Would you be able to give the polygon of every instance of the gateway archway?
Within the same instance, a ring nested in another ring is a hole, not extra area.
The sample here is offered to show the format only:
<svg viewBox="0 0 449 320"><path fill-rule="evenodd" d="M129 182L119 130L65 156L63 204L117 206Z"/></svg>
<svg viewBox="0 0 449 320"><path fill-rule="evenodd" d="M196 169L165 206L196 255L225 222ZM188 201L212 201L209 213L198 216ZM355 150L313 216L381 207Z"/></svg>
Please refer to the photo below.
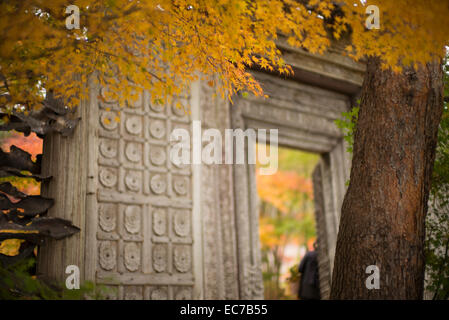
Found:
<svg viewBox="0 0 449 320"><path fill-rule="evenodd" d="M234 127L260 129L270 129L277 128L279 132L279 145L320 154L321 160L314 172L313 179L316 213L315 211L318 240L320 273L320 282L324 299L328 297L333 263L341 204L345 193L345 181L349 179L350 159L340 132L333 122L339 118L342 112L349 110L352 101L347 95L290 81L277 79L266 74L256 74L257 78L262 84L271 99L265 100L254 98L239 98L232 110L232 123ZM260 260L258 236L253 234L258 230L257 194L254 189L254 169L249 165L234 165L234 189L237 196L235 202L237 225L237 247L246 249L239 251L240 282L244 282L246 277L253 279L251 293L256 297L260 297L260 292L257 284L259 276L254 276Z"/></svg>

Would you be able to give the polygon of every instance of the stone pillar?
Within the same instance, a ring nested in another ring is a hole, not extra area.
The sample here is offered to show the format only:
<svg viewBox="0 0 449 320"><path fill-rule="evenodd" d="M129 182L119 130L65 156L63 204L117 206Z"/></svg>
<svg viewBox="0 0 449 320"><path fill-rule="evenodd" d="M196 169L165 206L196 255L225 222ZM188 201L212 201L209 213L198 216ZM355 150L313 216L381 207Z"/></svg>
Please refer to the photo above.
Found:
<svg viewBox="0 0 449 320"><path fill-rule="evenodd" d="M233 169L232 165L220 164L200 164L201 184L200 189L201 207L203 255L204 299L239 299L238 287L239 288L238 276L236 230L234 210ZM210 128L219 130L224 140L225 130L231 127L229 102L220 98L218 90L214 87L210 87L205 81L197 82L199 97L199 113L198 118L201 122L203 131ZM226 156L223 152L222 156L223 162Z"/></svg>
<svg viewBox="0 0 449 320"><path fill-rule="evenodd" d="M39 275L57 281L63 281L66 277L65 272L67 265L77 265L80 269L81 280L94 280L95 256L94 251L95 247L92 229L95 225L95 210L91 210L92 202L95 202L93 181L96 170L96 136L95 131L97 119L96 112L96 97L92 83L89 83L90 89L89 99L81 102L78 108L74 111L81 119L72 136L64 137L57 133L51 133L44 138L42 166L42 174L54 176L49 182L42 185L42 195L55 199L55 205L48 211L48 216L63 218L72 221L74 225L79 227L82 231L70 237L60 240L48 240L39 250L37 269Z"/></svg>
<svg viewBox="0 0 449 320"><path fill-rule="evenodd" d="M314 170L313 175L313 184L318 250L320 285L322 299L329 299L336 244L341 211L341 207L347 187L345 182L349 179L350 167L350 155L346 151L346 146L342 138L340 141L330 152L323 154L320 161Z"/></svg>
<svg viewBox="0 0 449 320"><path fill-rule="evenodd" d="M314 199L317 243L319 276L321 299L329 300L331 283L330 264L328 252L327 225L326 225L322 179L321 165L319 163L315 168L312 176L313 184Z"/></svg>

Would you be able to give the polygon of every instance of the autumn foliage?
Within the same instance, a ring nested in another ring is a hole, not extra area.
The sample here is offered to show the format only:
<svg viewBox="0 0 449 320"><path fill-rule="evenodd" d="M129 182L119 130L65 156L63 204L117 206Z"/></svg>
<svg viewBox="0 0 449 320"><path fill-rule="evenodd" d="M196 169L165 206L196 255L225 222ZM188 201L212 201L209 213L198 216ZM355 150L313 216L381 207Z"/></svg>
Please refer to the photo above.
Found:
<svg viewBox="0 0 449 320"><path fill-rule="evenodd" d="M433 0L428 1L388 0L364 1L344 0L340 1L326 0L299 1L295 0L157 0L135 1L126 0L70 1L80 9L80 29L66 29L66 0L0 1L0 106L8 110L18 103L32 109L39 106L45 88L65 97L68 105L75 106L86 93L86 83L89 76L95 71L95 80L109 88L107 96L123 105L126 100L133 100L142 88L148 90L155 102L162 102L185 91L192 81L200 77L209 79L210 85L219 84L222 92L230 97L242 89L262 96L262 88L246 68L256 65L266 70L285 74L292 73L275 44L281 36L290 46L301 47L313 53L322 53L331 45L331 38L349 37L351 43L345 51L356 59L369 55L379 55L385 65L396 68L400 65L423 62L442 57L447 40L449 1ZM380 12L380 30L365 29L366 9L369 4L378 5Z"/></svg>
<svg viewBox="0 0 449 320"><path fill-rule="evenodd" d="M12 131L7 133L3 133L0 137L0 147L5 152L9 152L11 146L14 145L31 154L33 161L35 161L37 155L42 153L42 139L38 138L35 133L32 133L27 137L22 134L15 131ZM40 194L40 183L30 178L22 178L11 176L0 178L0 183L7 181L19 190L29 195L36 195ZM0 242L0 254L11 256L17 255L21 244L25 240L19 239L7 239ZM11 201L15 202L19 201L19 199L10 198Z"/></svg>
<svg viewBox="0 0 449 320"><path fill-rule="evenodd" d="M283 213L289 212L290 208L294 201L292 199L298 194L304 194L308 199L313 199L313 193L311 180L304 177L293 171L279 171L272 175L262 175L258 176L258 185L260 186L258 190L259 196L265 201L270 203Z"/></svg>

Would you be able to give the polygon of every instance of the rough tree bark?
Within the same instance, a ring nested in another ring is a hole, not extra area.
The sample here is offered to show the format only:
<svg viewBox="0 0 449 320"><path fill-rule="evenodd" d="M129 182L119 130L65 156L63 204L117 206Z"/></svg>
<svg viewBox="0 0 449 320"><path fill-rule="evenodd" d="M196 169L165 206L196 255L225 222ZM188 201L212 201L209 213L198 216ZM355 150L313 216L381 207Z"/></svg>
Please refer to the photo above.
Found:
<svg viewBox="0 0 449 320"><path fill-rule="evenodd" d="M381 70L379 58L369 58L362 92L358 123L355 135L350 183L343 203L337 244L332 283L331 299L421 299L423 294L425 217L437 137L437 131L443 107L442 74L440 63L433 63L422 67L417 71L407 68L396 74L388 70ZM380 272L380 289L367 289L365 282L369 274L365 273L368 265L377 265Z"/></svg>

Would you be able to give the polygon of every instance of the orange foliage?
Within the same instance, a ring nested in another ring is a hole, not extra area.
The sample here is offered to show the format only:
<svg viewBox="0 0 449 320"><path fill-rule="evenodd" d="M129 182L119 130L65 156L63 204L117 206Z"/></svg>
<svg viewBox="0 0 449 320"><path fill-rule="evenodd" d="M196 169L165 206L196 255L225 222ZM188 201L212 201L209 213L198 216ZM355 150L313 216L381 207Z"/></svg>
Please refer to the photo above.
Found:
<svg viewBox="0 0 449 320"><path fill-rule="evenodd" d="M0 140L0 145L1 149L5 152L9 152L12 145L14 145L31 154L32 160L35 161L37 155L42 153L43 140L38 137L35 133L31 133L27 138L24 134L14 131L11 131L9 136L4 138ZM22 192L23 192L29 195L40 195L40 184L33 179L29 178L6 177L0 179L0 182L8 181Z"/></svg>
<svg viewBox="0 0 449 320"><path fill-rule="evenodd" d="M37 155L42 153L42 146L43 140L38 137L35 133L31 133L30 135L26 137L22 134L12 130L12 135L6 138L1 141L1 147L3 151L8 152L10 151L10 146L14 145L31 154L33 161L35 161Z"/></svg>
<svg viewBox="0 0 449 320"><path fill-rule="evenodd" d="M313 199L313 193L312 182L310 178L306 178L293 171L279 171L272 175L258 175L258 184L257 182L259 196L264 201L272 204L281 211L285 213L289 210L288 205L292 198L292 193L301 194L299 193L306 194L309 199Z"/></svg>
<svg viewBox="0 0 449 320"><path fill-rule="evenodd" d="M36 134L32 133L26 137L21 133L14 131L10 131L8 136L0 140L0 147L5 152L9 152L12 145L14 145L31 154L33 161L35 161L37 155L42 153L42 139L38 138ZM40 195L40 184L33 179L13 177L0 178L0 182L8 181L19 190L29 195ZM0 254L11 256L16 256L19 252L21 244L25 240L19 239L6 239L0 243ZM7 195L10 201L17 202L20 200ZM17 211L24 211L20 207Z"/></svg>
<svg viewBox="0 0 449 320"><path fill-rule="evenodd" d="M262 247L267 248L272 248L281 246L285 244L286 238L284 234L279 235L275 227L270 218L264 217L260 217L259 224L260 222L259 230L259 234L262 246Z"/></svg>
<svg viewBox="0 0 449 320"><path fill-rule="evenodd" d="M24 0L20 1L0 1L0 44L0 71L9 95L0 94L0 105L10 110L16 104L26 104L28 109L39 108L43 99L42 88L54 90L56 97L65 96L69 106L76 106L82 97L87 98L87 77L95 71L95 80L108 89L105 99L117 101L120 106L137 99L143 88L149 91L154 103L160 104L182 94L190 88L191 82L201 77L219 85L221 94L231 97L238 91L248 91L258 95L264 95L261 86L251 73L247 72L247 66L258 66L268 71L285 75L292 73L292 68L286 64L276 43L280 34L291 46L303 48L312 53L323 53L330 45L329 32L337 39L348 34L351 45L344 51L355 59L373 55L381 57L385 65L398 69L401 64L424 63L444 57L444 46L448 44L449 8L447 1L437 0L365 0L311 0L307 1L287 0L138 0L55 0L49 1ZM367 30L365 24L366 10L370 4L378 6L380 13L380 29ZM80 12L80 29L67 29L65 8L70 4L78 5ZM337 3L343 13L332 16Z"/></svg>

